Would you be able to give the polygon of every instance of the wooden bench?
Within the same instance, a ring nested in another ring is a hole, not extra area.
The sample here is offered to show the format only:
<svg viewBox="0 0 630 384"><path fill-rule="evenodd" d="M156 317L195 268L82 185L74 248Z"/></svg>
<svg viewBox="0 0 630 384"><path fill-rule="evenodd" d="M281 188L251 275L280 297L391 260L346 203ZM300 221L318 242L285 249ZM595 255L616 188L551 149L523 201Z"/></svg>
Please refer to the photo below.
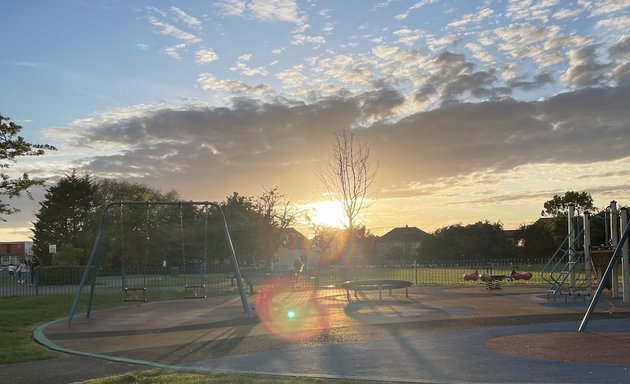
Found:
<svg viewBox="0 0 630 384"><path fill-rule="evenodd" d="M341 288L346 289L347 299L349 303L351 300L350 295L350 291L354 291L355 297L358 302L357 292L365 290L379 290L379 299L382 299L382 289L388 289L391 296L392 292L392 289L400 289L405 288L406 297L408 297L408 287L413 286L412 282L404 280L357 280L355 281L347 281L341 284Z"/></svg>

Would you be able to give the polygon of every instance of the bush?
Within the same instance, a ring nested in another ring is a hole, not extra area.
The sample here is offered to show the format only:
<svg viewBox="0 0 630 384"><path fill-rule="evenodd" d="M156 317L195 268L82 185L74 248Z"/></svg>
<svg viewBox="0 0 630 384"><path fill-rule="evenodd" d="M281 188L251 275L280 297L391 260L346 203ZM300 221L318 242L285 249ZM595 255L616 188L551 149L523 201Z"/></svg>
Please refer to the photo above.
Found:
<svg viewBox="0 0 630 384"><path fill-rule="evenodd" d="M64 266L71 267L75 266L79 264L83 254L83 249L74 247L70 244L64 244L61 249L61 250L56 253L53 258L53 265L60 266Z"/></svg>

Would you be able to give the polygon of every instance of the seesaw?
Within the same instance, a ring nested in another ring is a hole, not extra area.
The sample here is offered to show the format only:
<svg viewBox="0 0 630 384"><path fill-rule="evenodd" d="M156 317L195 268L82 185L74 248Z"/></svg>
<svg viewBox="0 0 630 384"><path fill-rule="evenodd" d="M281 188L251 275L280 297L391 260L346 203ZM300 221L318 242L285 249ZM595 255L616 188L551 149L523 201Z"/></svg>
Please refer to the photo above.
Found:
<svg viewBox="0 0 630 384"><path fill-rule="evenodd" d="M464 274L463 276L464 280L469 281L475 281L480 280L486 283L486 289L500 289L502 281L506 280L510 281L515 280L529 280L533 277L531 272L518 272L513 270L509 275L496 275L485 273L480 274L476 271Z"/></svg>

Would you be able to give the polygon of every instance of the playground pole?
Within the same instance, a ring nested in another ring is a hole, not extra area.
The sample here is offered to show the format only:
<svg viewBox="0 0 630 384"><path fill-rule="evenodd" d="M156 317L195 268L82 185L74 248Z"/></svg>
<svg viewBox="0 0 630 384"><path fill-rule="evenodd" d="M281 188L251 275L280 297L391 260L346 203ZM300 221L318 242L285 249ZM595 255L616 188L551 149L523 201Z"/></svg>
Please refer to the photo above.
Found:
<svg viewBox="0 0 630 384"><path fill-rule="evenodd" d="M618 244L619 239L618 234L618 219L617 202L614 200L610 202L610 232L611 240L610 238L611 247L614 249ZM619 298L619 288L618 284L619 270L617 263L613 265L612 276L612 285L611 298Z"/></svg>
<svg viewBox="0 0 630 384"><path fill-rule="evenodd" d="M591 246L590 225L590 213L586 211L583 213L584 221L583 225L584 229L584 242L583 246L584 254L584 269L586 280L586 293L590 295L592 290L591 286L592 282L591 272L590 251Z"/></svg>
<svg viewBox="0 0 630 384"><path fill-rule="evenodd" d="M626 241L621 245L622 249L622 280L623 302L628 304L630 301L630 284L629 257L629 242L626 238ZM620 221L621 225L620 230L623 233L628 226L628 209L624 207L620 209Z"/></svg>
<svg viewBox="0 0 630 384"><path fill-rule="evenodd" d="M568 260L570 264L575 262L575 252L576 232L574 228L575 205L572 203L568 205L568 221L569 243L569 258ZM570 274L570 290L573 291L576 286L576 276L575 269L571 267Z"/></svg>
<svg viewBox="0 0 630 384"><path fill-rule="evenodd" d="M606 279L611 277L612 268L614 264L618 262L618 259L621 255L621 247L617 246L614 251L610 261L608 265L603 273L596 290L593 295L590 303L579 326L578 331L581 332L585 329L589 321L593 311L599 299L604 288ZM625 243L628 239L630 234L630 228L626 227L624 230L620 240L621 243Z"/></svg>

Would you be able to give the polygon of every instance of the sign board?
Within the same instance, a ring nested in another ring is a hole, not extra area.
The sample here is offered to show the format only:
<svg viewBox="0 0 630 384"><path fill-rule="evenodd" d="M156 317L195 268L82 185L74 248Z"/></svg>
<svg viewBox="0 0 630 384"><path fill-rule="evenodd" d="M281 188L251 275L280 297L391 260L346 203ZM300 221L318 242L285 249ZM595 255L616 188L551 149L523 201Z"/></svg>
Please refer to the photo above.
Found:
<svg viewBox="0 0 630 384"><path fill-rule="evenodd" d="M54 244L50 244L49 247L49 253L56 253L56 245Z"/></svg>

